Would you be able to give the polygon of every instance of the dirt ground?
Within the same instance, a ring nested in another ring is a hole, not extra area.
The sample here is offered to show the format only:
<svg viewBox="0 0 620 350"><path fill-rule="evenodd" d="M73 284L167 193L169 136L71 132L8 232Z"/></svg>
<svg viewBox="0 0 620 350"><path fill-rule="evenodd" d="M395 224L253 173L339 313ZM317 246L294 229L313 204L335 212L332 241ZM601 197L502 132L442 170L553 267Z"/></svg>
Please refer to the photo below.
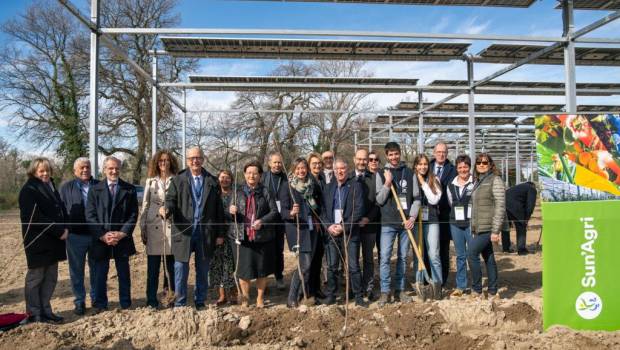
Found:
<svg viewBox="0 0 620 350"><path fill-rule="evenodd" d="M131 269L133 305L130 310L119 310L115 270L111 267L109 281L110 310L94 316L90 308L83 318L73 315L73 299L66 261L60 264L58 284L52 302L55 311L66 318L62 325L30 324L0 334L0 349L176 349L228 347L242 349L285 349L298 348L321 349L614 349L620 348L620 332L578 332L559 327L542 333L542 262L540 249L527 256L497 253L501 300L475 300L467 296L437 301L399 303L380 308L373 302L367 310L350 305L345 329L345 308L342 302L336 306L303 306L293 310L285 308L286 292L270 288L265 309L243 308L239 306L212 307L197 312L193 307L158 310L145 308L146 258L143 245L136 239L138 254L131 258ZM0 213L0 312L24 312L23 287L26 265L19 230L19 217L16 211ZM539 237L539 218L530 222L535 227L528 232L529 249L534 250ZM286 253L287 283L295 266L294 256ZM414 276L409 265L406 278L410 281ZM454 273L450 273L449 288L454 287ZM210 291L209 302L215 301L215 294Z"/></svg>

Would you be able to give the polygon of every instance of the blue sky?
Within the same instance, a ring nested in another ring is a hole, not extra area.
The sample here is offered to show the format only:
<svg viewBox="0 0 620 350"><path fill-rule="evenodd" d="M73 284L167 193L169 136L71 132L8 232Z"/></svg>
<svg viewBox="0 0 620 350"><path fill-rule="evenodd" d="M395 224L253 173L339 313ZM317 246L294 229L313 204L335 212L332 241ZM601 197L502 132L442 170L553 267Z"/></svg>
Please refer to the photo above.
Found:
<svg viewBox="0 0 620 350"><path fill-rule="evenodd" d="M281 29L360 30L367 31L493 34L561 36L561 12L554 9L555 0L542 0L527 9L438 6L379 5L321 3L219 0L180 0L178 7L183 27ZM458 61L434 63L422 62L369 62L366 68L379 77L402 77L419 78L422 85L436 79L466 79L465 63ZM281 62L266 60L221 60L203 60L197 74L230 75L266 75ZM500 80L562 81L564 76L563 67L534 65L520 68L502 77ZM233 93L193 93L188 96L190 108L224 108L235 98ZM620 68L577 67L577 82L620 82ZM563 97L546 96L542 97L476 96L476 102L525 103L564 103ZM24 11L32 1L4 0L0 4L0 23ZM402 100L417 100L416 95L390 94L376 94L371 97L380 108L391 106ZM575 11L576 30L604 16L606 11ZM620 19L588 35L592 37L617 37L620 30ZM618 96L611 97L578 97L578 104L620 104ZM496 64L476 64L475 78L479 79L504 67ZM473 42L469 52L476 53L493 43L486 41ZM12 139L5 126L6 115L0 114L0 135ZM81 7L84 13L88 13L88 0L74 0L75 4ZM427 94L429 101L435 101L445 95L436 94ZM452 102L464 102L466 98L460 97ZM0 41L7 39L0 34Z"/></svg>

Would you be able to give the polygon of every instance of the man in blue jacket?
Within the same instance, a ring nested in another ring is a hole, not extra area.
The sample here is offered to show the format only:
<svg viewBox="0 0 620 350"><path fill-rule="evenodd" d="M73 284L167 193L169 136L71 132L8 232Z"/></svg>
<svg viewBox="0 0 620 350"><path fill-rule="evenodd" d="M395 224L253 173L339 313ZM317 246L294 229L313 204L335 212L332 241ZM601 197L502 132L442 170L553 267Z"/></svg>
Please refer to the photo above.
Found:
<svg viewBox="0 0 620 350"><path fill-rule="evenodd" d="M356 305L364 307L366 304L363 298L361 275L359 264L359 252L360 246L359 223L364 213L364 190L358 181L353 177L349 177L348 164L344 159L336 159L334 166L335 180L330 183L326 189L323 198L323 223L327 232L324 238L328 269L328 286L324 303L330 305L336 303L336 294L338 290L338 272L339 260L345 259L345 252L344 247L346 242L348 260L348 266L351 289L355 298Z"/></svg>
<svg viewBox="0 0 620 350"><path fill-rule="evenodd" d="M85 214L88 192L95 185L100 182L91 176L91 164L89 159L85 157L80 157L75 160L73 169L75 178L64 183L60 189L60 196L68 214L69 224L69 234L66 243L69 269L75 307L74 312L77 315L83 315L86 309L85 302L84 272L86 260L88 255L88 262L90 278L90 292L91 304L94 303L95 296L94 293L95 285L94 262L92 254L92 236L87 224Z"/></svg>

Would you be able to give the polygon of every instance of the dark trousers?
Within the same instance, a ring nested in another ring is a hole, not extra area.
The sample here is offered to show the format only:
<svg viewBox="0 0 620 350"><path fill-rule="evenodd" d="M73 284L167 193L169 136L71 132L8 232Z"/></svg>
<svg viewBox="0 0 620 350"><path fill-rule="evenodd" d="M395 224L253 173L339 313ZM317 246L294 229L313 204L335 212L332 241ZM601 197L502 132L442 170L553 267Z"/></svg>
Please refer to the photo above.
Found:
<svg viewBox="0 0 620 350"><path fill-rule="evenodd" d="M508 212L507 215L510 221L514 226L516 231L517 249L519 251L526 251L526 241L527 221L516 217ZM502 246L503 250L508 250L511 244L510 241L509 231L502 231Z"/></svg>
<svg viewBox="0 0 620 350"><path fill-rule="evenodd" d="M441 265L442 281L442 285L446 286L445 285L448 279L450 267L450 247L451 233L450 229L449 218L442 218L441 221L442 221L439 225L439 235L440 239L439 244L439 252Z"/></svg>
<svg viewBox="0 0 620 350"><path fill-rule="evenodd" d="M148 306L157 307L159 303L157 299L158 284L159 282L160 267L165 260L165 268L163 282L163 289L165 290L170 286L171 291L175 291L174 278L174 255L165 255L165 259L163 255L147 255L147 285L146 290L147 304Z"/></svg>
<svg viewBox="0 0 620 350"><path fill-rule="evenodd" d="M122 308L129 308L131 305L131 287L129 261L129 257L115 257L114 259L117 273L119 293L119 301ZM95 262L95 300L94 305L96 308L103 309L107 308L108 304L107 289L107 280L109 269L109 259L99 260Z"/></svg>
<svg viewBox="0 0 620 350"><path fill-rule="evenodd" d="M276 279L279 280L283 279L284 261L284 252L285 234L283 231L276 233L276 257L275 272L274 274ZM277 227L280 228L280 226Z"/></svg>
<svg viewBox="0 0 620 350"><path fill-rule="evenodd" d="M26 311L32 316L41 316L53 314L50 301L56 286L58 273L58 263L54 263L54 264L42 267L35 268L27 270L25 281L25 289Z"/></svg>
<svg viewBox="0 0 620 350"><path fill-rule="evenodd" d="M339 264L345 256L343 237L325 237L325 250L328 266L328 272L327 276L328 284L326 294L328 298L335 298L338 291L339 279ZM359 259L360 239L358 233L354 233L348 242L347 246L348 256L349 274L351 289L355 297L362 297L361 278L361 274L359 264Z"/></svg>
<svg viewBox="0 0 620 350"><path fill-rule="evenodd" d="M373 230L372 232L365 232L360 234L361 252L363 265L362 274L362 290L366 292L372 291L374 288L374 257L373 252L376 242L376 234Z"/></svg>
<svg viewBox="0 0 620 350"><path fill-rule="evenodd" d="M322 264L324 253L324 246L323 239L317 239L316 246L312 257L310 269L309 284L309 288L308 286L310 296L316 296L321 290L321 276Z"/></svg>
<svg viewBox="0 0 620 350"><path fill-rule="evenodd" d="M488 290L489 294L494 295L497 293L497 277L498 275L496 262L494 257L493 246L490 240L490 232L485 232L473 235L468 247L468 259L472 277L472 290L478 293L482 293L482 275L480 259L481 254L486 264L486 268L488 276Z"/></svg>
<svg viewBox="0 0 620 350"><path fill-rule="evenodd" d="M306 290L307 294L310 281L310 270L312 259L312 252L300 252L298 257L299 269L301 272L304 283ZM303 290L301 285L301 281L298 269L297 268L293 271L293 275L291 281L288 298L289 301L298 301L303 295Z"/></svg>

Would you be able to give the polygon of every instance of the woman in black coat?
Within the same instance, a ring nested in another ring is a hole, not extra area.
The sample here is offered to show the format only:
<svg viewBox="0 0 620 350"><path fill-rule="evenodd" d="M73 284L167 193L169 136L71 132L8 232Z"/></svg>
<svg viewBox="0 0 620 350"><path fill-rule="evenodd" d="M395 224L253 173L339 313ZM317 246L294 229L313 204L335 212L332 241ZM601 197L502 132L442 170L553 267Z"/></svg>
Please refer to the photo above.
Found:
<svg viewBox="0 0 620 350"><path fill-rule="evenodd" d="M235 201L229 208L227 216L230 221L237 223L237 228L229 231L230 238L234 240L236 244L233 248L233 252L236 263L236 276L239 280L240 287L242 294L240 298L242 306L247 306L251 279L256 279L257 293L256 307L260 308L264 307L264 294L267 284L267 277L275 272L275 261L276 247L275 234L272 224L278 219L279 215L275 200L269 194L269 190L260 184L260 180L262 172L262 165L256 161L251 161L244 166L245 183L237 193Z"/></svg>
<svg viewBox="0 0 620 350"><path fill-rule="evenodd" d="M57 282L58 272L58 262L66 259L65 241L68 235L68 230L66 226L67 216L58 192L51 177L52 169L50 162L47 158L37 158L32 161L27 173L28 179L20 191L19 196L20 217L22 222L22 234L28 269L25 281L25 290L26 308L32 322L60 322L63 318L53 313L50 302Z"/></svg>
<svg viewBox="0 0 620 350"><path fill-rule="evenodd" d="M314 296L310 290L310 272L312 259L320 233L318 229L320 225L319 215L321 199L319 187L311 178L307 161L301 157L293 162L289 184L283 191L281 207L281 215L284 220L287 240L290 251L297 254L298 266L292 277L287 304L289 308L297 307L301 296Z"/></svg>

